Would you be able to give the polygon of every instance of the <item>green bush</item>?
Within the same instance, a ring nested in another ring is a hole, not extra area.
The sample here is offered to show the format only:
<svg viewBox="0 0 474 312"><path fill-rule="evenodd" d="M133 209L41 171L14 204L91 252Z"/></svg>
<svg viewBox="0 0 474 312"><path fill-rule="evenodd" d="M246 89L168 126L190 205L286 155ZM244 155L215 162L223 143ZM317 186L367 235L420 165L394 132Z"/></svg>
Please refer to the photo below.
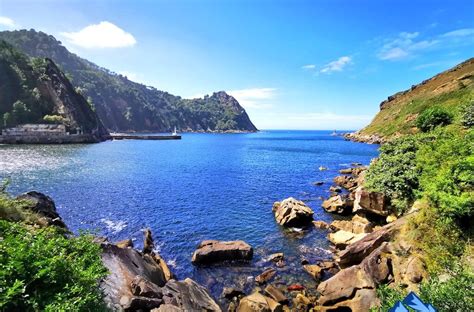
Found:
<svg viewBox="0 0 474 312"><path fill-rule="evenodd" d="M5 311L96 311L105 310L97 282L106 275L106 271L101 262L99 245L93 243L91 235L84 235L68 238L61 230L54 227L47 227L38 229L21 224L0 219L0 310Z"/></svg>
<svg viewBox="0 0 474 312"><path fill-rule="evenodd" d="M461 123L464 127L468 127L469 128L474 126L474 101L471 102L462 106L461 109Z"/></svg>
<svg viewBox="0 0 474 312"><path fill-rule="evenodd" d="M43 121L50 124L65 124L66 120L62 116L58 115L46 115L43 117Z"/></svg>
<svg viewBox="0 0 474 312"><path fill-rule="evenodd" d="M421 146L417 155L417 160L418 166L422 169L420 177L421 195L427 197L441 216L453 219L459 221L469 221L474 214L474 131L463 134L456 130L448 131L440 130L434 132Z"/></svg>
<svg viewBox="0 0 474 312"><path fill-rule="evenodd" d="M421 285L420 292L420 296L424 302L430 303L439 311L474 311L474 274L468 270L464 269L443 277L433 277Z"/></svg>
<svg viewBox="0 0 474 312"><path fill-rule="evenodd" d="M418 149L419 141L417 136L407 136L393 141L383 145L380 149L380 155L378 160L370 166L366 176L366 187L370 190L384 193L390 198L394 210L399 214L404 212L415 197L415 190L418 189L420 170L417 166L416 159L416 154Z"/></svg>
<svg viewBox="0 0 474 312"><path fill-rule="evenodd" d="M419 115L416 121L416 126L423 132L427 132L432 130L438 126L442 126L450 124L452 122L453 116L447 111L440 107L433 107L425 110Z"/></svg>

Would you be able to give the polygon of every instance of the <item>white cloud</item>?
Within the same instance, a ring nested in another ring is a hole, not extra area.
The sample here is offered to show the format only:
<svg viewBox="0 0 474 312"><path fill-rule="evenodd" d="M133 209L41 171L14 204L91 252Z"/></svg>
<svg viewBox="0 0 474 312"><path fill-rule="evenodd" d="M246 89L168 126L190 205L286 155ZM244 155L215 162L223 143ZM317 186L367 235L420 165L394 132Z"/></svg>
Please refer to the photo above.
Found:
<svg viewBox="0 0 474 312"><path fill-rule="evenodd" d="M474 28L464 28L455 30L426 39L419 39L421 33L415 32L411 33L405 32L400 33L396 37L385 40L382 46L377 53L378 58L382 60L387 60L394 61L409 58L428 50L448 48L452 48L461 45L466 45L472 43L472 41L466 40L474 38Z"/></svg>
<svg viewBox="0 0 474 312"><path fill-rule="evenodd" d="M343 70L345 66L351 63L351 57L347 56L343 56L338 59L327 64L319 71L322 73L329 73Z"/></svg>
<svg viewBox="0 0 474 312"><path fill-rule="evenodd" d="M238 102L246 109L250 108L253 109L267 109L273 106L268 101L272 99L276 96L276 88L250 88L248 89L244 89L227 91L227 93L237 99Z"/></svg>
<svg viewBox="0 0 474 312"><path fill-rule="evenodd" d="M312 64L308 64L301 67L301 68L305 70L314 70L316 67L316 65Z"/></svg>
<svg viewBox="0 0 474 312"><path fill-rule="evenodd" d="M435 39L431 40L416 40L419 36L419 32L402 32L395 38L387 40L378 53L379 59L384 60L398 60L406 58L410 56L414 53L434 46L438 44L440 41Z"/></svg>
<svg viewBox="0 0 474 312"><path fill-rule="evenodd" d="M3 27L5 28L12 29L16 27L16 25L14 21L12 19L5 16L0 16L0 27L4 26Z"/></svg>
<svg viewBox="0 0 474 312"><path fill-rule="evenodd" d="M474 35L474 28L463 28L465 29L460 29L445 33L441 37L463 37L470 36Z"/></svg>
<svg viewBox="0 0 474 312"><path fill-rule="evenodd" d="M98 48L116 48L127 47L135 45L136 41L132 34L126 32L117 26L107 21L103 21L98 24L89 25L77 32L62 32L61 35L67 39L72 44L80 47L89 49Z"/></svg>

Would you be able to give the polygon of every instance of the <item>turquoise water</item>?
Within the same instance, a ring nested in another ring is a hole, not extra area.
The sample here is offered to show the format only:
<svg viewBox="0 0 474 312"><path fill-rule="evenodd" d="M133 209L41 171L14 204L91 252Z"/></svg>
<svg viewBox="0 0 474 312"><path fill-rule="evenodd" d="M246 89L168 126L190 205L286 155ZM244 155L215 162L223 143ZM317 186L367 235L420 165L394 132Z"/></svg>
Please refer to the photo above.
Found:
<svg viewBox="0 0 474 312"><path fill-rule="evenodd" d="M214 295L219 295L223 283L252 287L251 277L260 273L268 264L264 258L271 253L284 251L288 265L280 271L277 278L283 283L297 282L310 283L300 264L302 258L312 261L329 256L325 231L310 228L303 231L284 230L276 224L271 210L273 202L292 196L305 201L315 212L315 219L330 221L334 218L321 209L321 197L326 197L333 178L339 169L348 167L353 161L368 164L377 154L377 146L350 142L330 135L329 131L268 131L249 134L184 134L181 141L145 141L135 140L113 141L90 145L29 146L0 146L0 177L9 177L11 181L9 189L14 194L34 189L52 196L62 217L72 230L88 229L107 236L113 241L132 237L139 248L142 243L142 228L151 227L159 251L179 278L191 277L209 287ZM243 239L255 248L255 256L252 263L233 266L220 266L208 268L194 268L189 261L197 244L204 239L232 240ZM323 186L311 185L316 181L326 181ZM328 167L328 171L319 171L320 166Z"/></svg>

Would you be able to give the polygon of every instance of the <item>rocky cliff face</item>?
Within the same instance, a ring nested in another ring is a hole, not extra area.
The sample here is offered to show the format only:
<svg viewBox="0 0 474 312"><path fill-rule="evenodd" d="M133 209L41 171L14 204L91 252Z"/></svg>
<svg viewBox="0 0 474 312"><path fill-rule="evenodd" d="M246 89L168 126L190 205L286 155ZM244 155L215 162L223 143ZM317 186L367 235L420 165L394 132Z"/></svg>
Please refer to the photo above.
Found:
<svg viewBox="0 0 474 312"><path fill-rule="evenodd" d="M253 131L257 130L244 110L236 100L224 92L218 92L210 96L198 99L186 99L131 81L126 77L100 67L70 52L58 41L52 36L33 30L0 32L0 38L8 42L28 55L33 57L50 58L66 73L71 76L72 84L76 87L80 87L85 97L92 101L99 116L106 128L116 131L157 131L168 132L176 127L182 131Z"/></svg>
<svg viewBox="0 0 474 312"><path fill-rule="evenodd" d="M54 104L53 113L60 115L69 120L69 128L79 128L84 134L90 134L98 140L108 136L108 132L96 114L91 108L83 96L75 92L73 86L52 60L46 59L45 75L50 78L39 85L39 89L42 95L50 99Z"/></svg>
<svg viewBox="0 0 474 312"><path fill-rule="evenodd" d="M73 133L79 130L84 134L87 141L99 141L107 138L108 133L98 117L83 96L77 93L71 83L55 64L50 59L30 59L3 41L0 41L0 107L1 127L8 127L28 123L43 123L52 122L65 124L68 130ZM53 118L48 121L47 117Z"/></svg>

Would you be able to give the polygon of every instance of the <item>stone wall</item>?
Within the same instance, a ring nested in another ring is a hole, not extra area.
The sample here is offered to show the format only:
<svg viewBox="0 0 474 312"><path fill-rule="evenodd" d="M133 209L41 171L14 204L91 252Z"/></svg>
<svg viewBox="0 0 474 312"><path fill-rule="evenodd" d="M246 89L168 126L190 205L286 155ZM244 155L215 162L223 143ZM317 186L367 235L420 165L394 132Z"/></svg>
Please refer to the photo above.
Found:
<svg viewBox="0 0 474 312"><path fill-rule="evenodd" d="M60 134L48 135L39 135L33 134L27 135L21 134L23 135L0 135L0 144L65 144L88 143L96 143L104 140L89 134L75 135Z"/></svg>
<svg viewBox="0 0 474 312"><path fill-rule="evenodd" d="M59 124L23 124L16 127L4 129L2 131L2 135L21 136L47 136L66 135L66 129L65 125Z"/></svg>

